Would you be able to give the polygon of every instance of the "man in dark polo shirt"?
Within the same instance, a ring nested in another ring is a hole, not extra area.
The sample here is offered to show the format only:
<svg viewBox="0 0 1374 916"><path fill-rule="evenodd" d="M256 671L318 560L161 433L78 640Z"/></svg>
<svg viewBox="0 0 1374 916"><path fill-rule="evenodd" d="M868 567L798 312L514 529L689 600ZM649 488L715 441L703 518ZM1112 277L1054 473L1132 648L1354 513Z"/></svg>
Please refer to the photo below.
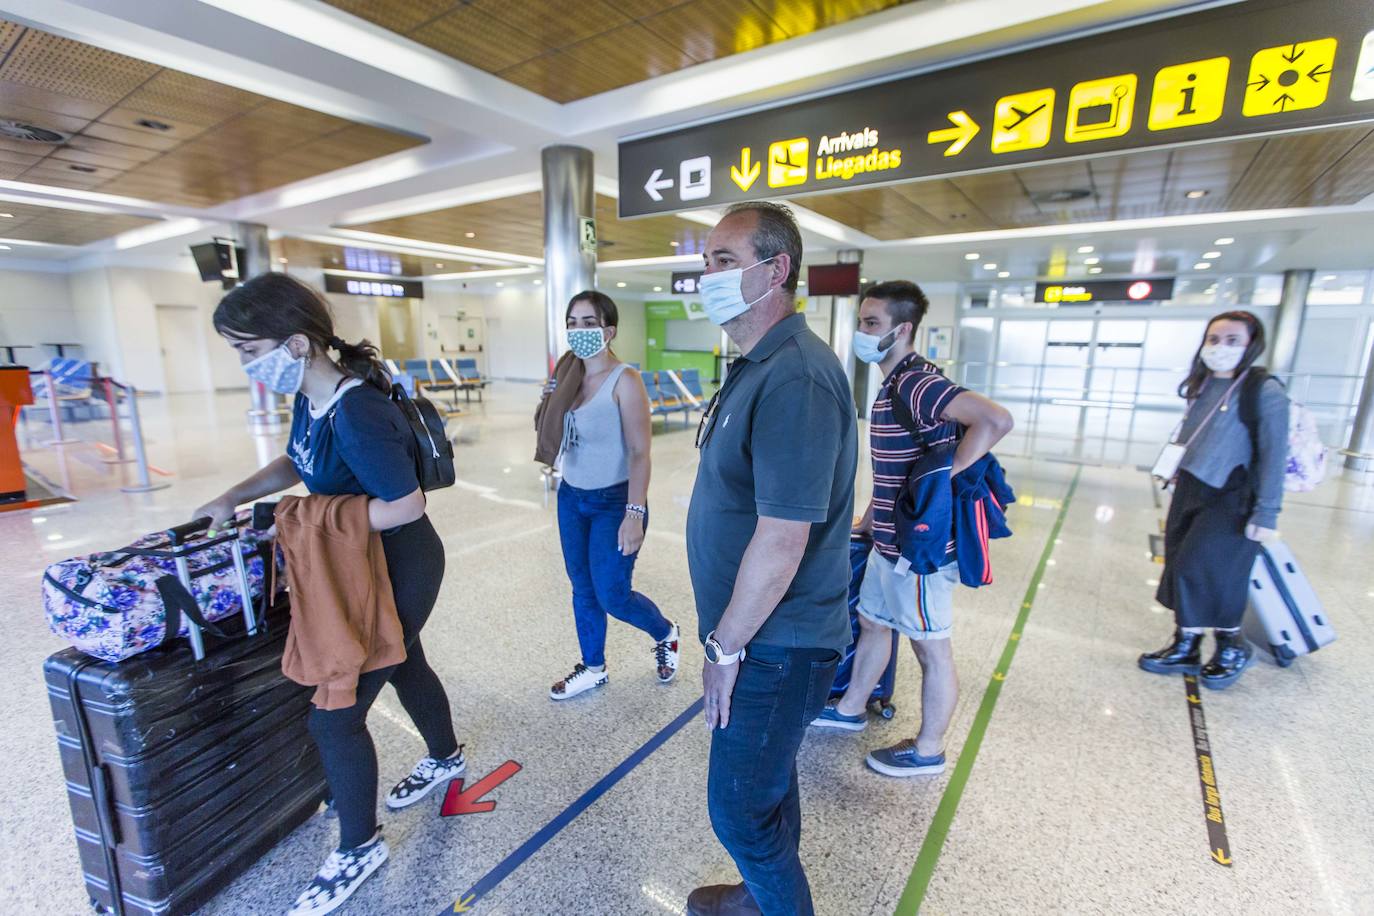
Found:
<svg viewBox="0 0 1374 916"><path fill-rule="evenodd" d="M703 672L706 724L713 730L707 796L713 829L742 872L743 884L697 888L689 897L688 912L694 916L748 914L807 916L815 911L799 855L801 816L795 758L808 724L824 707L842 650L852 641L847 608L848 558L857 458L856 413L847 377L832 350L808 328L794 301L802 252L801 236L789 209L769 202L734 205L707 238L701 296L709 318L721 325L742 352L710 406L698 434L700 462L687 523L688 558L707 661Z"/></svg>

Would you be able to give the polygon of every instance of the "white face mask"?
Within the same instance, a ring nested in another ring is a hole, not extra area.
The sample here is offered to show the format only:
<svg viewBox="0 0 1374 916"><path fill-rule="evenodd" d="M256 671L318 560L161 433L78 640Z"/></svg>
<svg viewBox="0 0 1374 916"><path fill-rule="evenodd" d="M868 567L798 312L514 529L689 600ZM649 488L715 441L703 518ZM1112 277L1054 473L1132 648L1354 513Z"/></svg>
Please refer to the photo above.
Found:
<svg viewBox="0 0 1374 916"><path fill-rule="evenodd" d="M1213 345L1202 347L1200 354L1200 358L1210 371L1217 372L1229 372L1237 368L1247 348L1239 345Z"/></svg>
<svg viewBox="0 0 1374 916"><path fill-rule="evenodd" d="M270 390L283 395L294 395L299 391L306 365L305 357L293 357L285 341L281 345L244 365L243 368L250 380L260 382Z"/></svg>
<svg viewBox="0 0 1374 916"><path fill-rule="evenodd" d="M745 301L742 291L742 278L745 271L774 260L769 258L746 267L706 274L701 277L699 287L704 309L709 320L719 327L741 315L768 296L772 291L771 287L753 301Z"/></svg>
<svg viewBox="0 0 1374 916"><path fill-rule="evenodd" d="M568 329L569 347L576 356L584 360L593 358L604 350L608 344L603 328Z"/></svg>
<svg viewBox="0 0 1374 916"><path fill-rule="evenodd" d="M880 337L856 330L853 340L853 349L856 356L861 360L867 363L881 363L887 356L895 345L897 338L897 334L901 326L895 328ZM886 346L882 345L886 340Z"/></svg>

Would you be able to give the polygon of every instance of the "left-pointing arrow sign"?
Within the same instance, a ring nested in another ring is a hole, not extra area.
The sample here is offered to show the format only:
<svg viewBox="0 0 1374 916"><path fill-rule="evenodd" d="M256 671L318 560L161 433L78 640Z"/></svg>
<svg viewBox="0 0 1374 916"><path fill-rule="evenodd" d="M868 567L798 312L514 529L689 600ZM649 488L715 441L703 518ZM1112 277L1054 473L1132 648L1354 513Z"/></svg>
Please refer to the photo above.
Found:
<svg viewBox="0 0 1374 916"><path fill-rule="evenodd" d="M667 188L671 188L674 184L674 180L670 178L666 179L662 178L663 169L655 169L644 186L644 189L653 201L659 202L664 199L660 191Z"/></svg>

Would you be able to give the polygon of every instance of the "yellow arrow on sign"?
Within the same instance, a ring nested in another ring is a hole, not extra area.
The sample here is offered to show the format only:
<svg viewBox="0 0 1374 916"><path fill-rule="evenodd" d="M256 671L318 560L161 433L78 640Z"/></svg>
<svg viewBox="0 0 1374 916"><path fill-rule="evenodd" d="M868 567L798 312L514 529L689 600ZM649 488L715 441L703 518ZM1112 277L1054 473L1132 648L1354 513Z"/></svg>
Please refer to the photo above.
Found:
<svg viewBox="0 0 1374 916"><path fill-rule="evenodd" d="M1188 702L1192 704L1197 705L1201 703L1200 697L1189 695L1187 698Z"/></svg>
<svg viewBox="0 0 1374 916"><path fill-rule="evenodd" d="M458 913L466 913L471 912L469 905L476 899L476 895L472 894L465 899L456 901L453 908L453 912Z"/></svg>
<svg viewBox="0 0 1374 916"><path fill-rule="evenodd" d="M761 172L761 163L756 162L751 165L751 148L747 147L742 149L740 167L731 166L731 175L732 179L742 191L748 191L752 185L758 178Z"/></svg>
<svg viewBox="0 0 1374 916"><path fill-rule="evenodd" d="M943 154L946 158L958 155L980 131L980 127L967 112L960 110L948 114L948 119L957 126L928 132L928 143L932 144L943 143L953 141Z"/></svg>
<svg viewBox="0 0 1374 916"><path fill-rule="evenodd" d="M1217 848L1211 853L1211 857L1219 864L1225 866L1229 866L1233 861L1221 848Z"/></svg>
<svg viewBox="0 0 1374 916"><path fill-rule="evenodd" d="M1004 681L1006 676L1003 672L995 672L992 676L993 680L998 681Z"/></svg>

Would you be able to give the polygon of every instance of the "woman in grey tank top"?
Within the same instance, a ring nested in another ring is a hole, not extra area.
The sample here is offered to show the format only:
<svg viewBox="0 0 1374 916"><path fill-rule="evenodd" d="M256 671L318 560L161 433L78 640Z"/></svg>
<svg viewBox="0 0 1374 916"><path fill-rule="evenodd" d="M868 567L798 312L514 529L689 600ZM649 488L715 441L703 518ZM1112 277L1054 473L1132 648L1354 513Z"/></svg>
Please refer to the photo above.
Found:
<svg viewBox="0 0 1374 916"><path fill-rule="evenodd" d="M582 658L568 675L551 687L550 697L561 701L607 684L608 678L604 653L608 614L646 632L654 641L651 652L658 682L669 683L676 675L679 651L679 629L649 599L631 588L633 569L648 523L647 494L650 475L651 416L647 392L639 374L618 359L609 348L618 331L618 308L608 296L593 290L574 295L565 314L570 347L586 368L581 387L565 417L559 459L563 479L558 492L558 521L565 566L572 585L573 613Z"/></svg>
<svg viewBox="0 0 1374 916"><path fill-rule="evenodd" d="M1262 542L1275 537L1287 458L1288 400L1282 385L1254 364L1265 348L1264 327L1252 313L1240 311L1219 314L1209 322L1189 376L1179 389L1189 406L1177 438L1185 445L1166 522L1165 565L1155 598L1175 613L1176 629L1167 646L1139 657L1140 668L1158 674L1195 674L1204 686L1221 689L1235 682L1253 659L1253 651L1239 630L1247 602L1251 570ZM1211 661L1202 665L1201 644L1207 628L1214 629L1216 647Z"/></svg>

